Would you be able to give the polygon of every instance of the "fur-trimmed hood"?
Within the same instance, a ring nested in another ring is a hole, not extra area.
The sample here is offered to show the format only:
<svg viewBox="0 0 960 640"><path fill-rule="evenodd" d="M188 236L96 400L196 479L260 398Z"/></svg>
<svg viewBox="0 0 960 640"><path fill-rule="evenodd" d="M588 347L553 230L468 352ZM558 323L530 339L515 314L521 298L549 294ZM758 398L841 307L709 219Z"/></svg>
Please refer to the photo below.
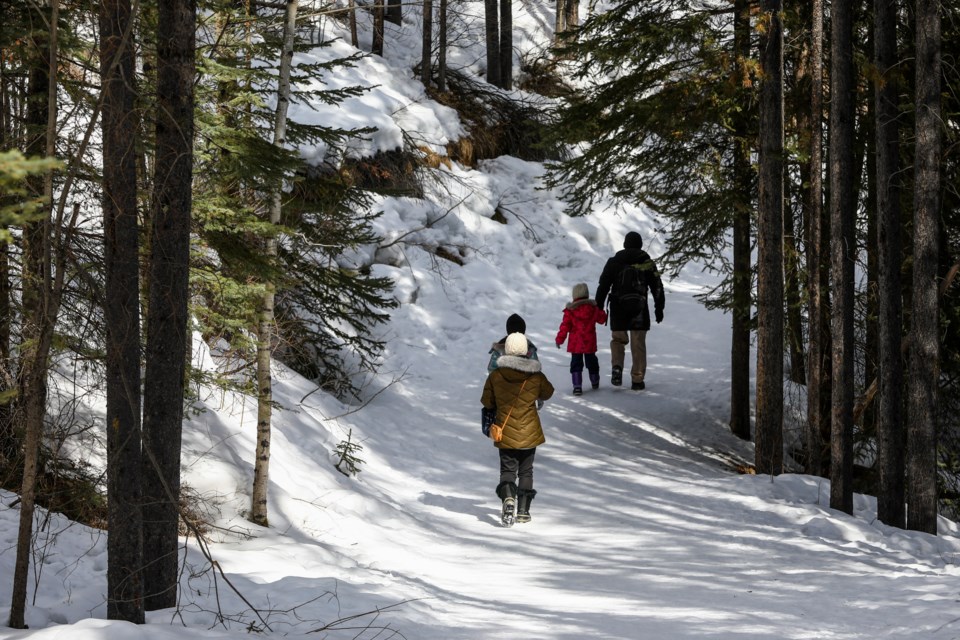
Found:
<svg viewBox="0 0 960 640"><path fill-rule="evenodd" d="M499 368L503 368L512 369L526 373L535 373L540 372L542 368L541 364L538 360L534 360L521 356L504 355L499 357L497 364Z"/></svg>
<svg viewBox="0 0 960 640"><path fill-rule="evenodd" d="M583 298L577 299L567 303L564 308L571 310L585 304L591 304L596 306L596 303L594 299L587 297L589 298Z"/></svg>

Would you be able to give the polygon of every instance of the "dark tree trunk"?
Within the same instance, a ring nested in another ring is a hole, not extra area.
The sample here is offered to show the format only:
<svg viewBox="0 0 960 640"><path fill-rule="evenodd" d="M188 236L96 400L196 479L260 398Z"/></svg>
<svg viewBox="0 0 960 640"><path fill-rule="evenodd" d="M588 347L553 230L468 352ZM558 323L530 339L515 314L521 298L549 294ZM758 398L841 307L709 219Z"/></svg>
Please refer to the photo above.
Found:
<svg viewBox="0 0 960 640"><path fill-rule="evenodd" d="M143 465L144 577L147 610L175 607L177 600L178 570L178 535L181 439L186 361L189 349L188 294L192 194L192 165L195 62L196 5L194 0L168 0L159 4L157 35L157 69L156 152L150 254L149 307L147 330L143 433L144 455Z"/></svg>
<svg viewBox="0 0 960 640"><path fill-rule="evenodd" d="M437 85L439 91L446 92L446 57L448 44L447 39L447 24L448 0L439 0L439 11L438 24L439 33Z"/></svg>
<svg viewBox="0 0 960 640"><path fill-rule="evenodd" d="M108 521L110 534L108 538L108 618L144 623L142 561L140 355L137 192L135 138L130 132L136 130L134 50L129 26L132 19L129 0L104 0L100 13L103 159L103 202L105 257L105 290L111 294L105 298L107 392Z"/></svg>
<svg viewBox="0 0 960 640"><path fill-rule="evenodd" d="M423 0L423 14L421 64L421 80L424 86L430 86L432 77L432 51L433 29L433 0Z"/></svg>
<svg viewBox="0 0 960 640"><path fill-rule="evenodd" d="M939 305L937 279L939 236L941 133L941 27L938 0L916 0L916 133L913 252L914 256L911 316L912 328L907 389L907 413L909 421L907 443L907 528L937 534L936 448L936 414L939 379Z"/></svg>
<svg viewBox="0 0 960 640"><path fill-rule="evenodd" d="M807 208L807 254L809 311L808 394L808 418L806 438L807 460L806 471L811 474L825 476L829 473L830 408L832 384L830 359L831 347L829 320L828 254L829 238L823 203L823 11L822 0L812 0L810 68L811 82L810 106L809 185Z"/></svg>
<svg viewBox="0 0 960 640"><path fill-rule="evenodd" d="M384 51L385 7L384 9L383 0L377 0L374 5L373 10L373 27L371 53L383 57ZM425 17L425 29L426 27L426 15ZM426 3L431 0L425 0Z"/></svg>
<svg viewBox="0 0 960 640"><path fill-rule="evenodd" d="M833 374L831 433L831 507L852 514L852 463L854 372L854 266L856 258L856 239L854 231L856 204L854 160L854 128L855 84L853 58L853 5L847 1L832 4L830 147L831 280L834 297L831 322Z"/></svg>
<svg viewBox="0 0 960 640"><path fill-rule="evenodd" d="M783 40L780 0L763 0L762 5L763 18L769 27L761 41L760 61L763 79L760 91L759 219L758 228L758 333L757 337L756 468L759 473L776 475L782 472L783 456L783 335L784 313L783 260Z"/></svg>
<svg viewBox="0 0 960 640"><path fill-rule="evenodd" d="M879 408L877 413L878 469L879 480L878 503L878 518L885 523L902 529L905 525L905 433L902 415L903 388L902 341L902 306L900 270L902 262L900 208L898 101L901 77L897 69L897 0L874 0L875 33L875 63L881 78L875 90L878 233L878 338Z"/></svg>
<svg viewBox="0 0 960 640"><path fill-rule="evenodd" d="M499 20L499 5L498 0L484 0L486 55L486 72L487 82L495 86L500 86L500 43Z"/></svg>
<svg viewBox="0 0 960 640"><path fill-rule="evenodd" d="M11 357L11 298L12 294L9 249L8 243L0 243L0 394L5 394L15 388L13 373L15 369ZM8 470L14 468L14 461L17 456L17 439L14 433L12 409L12 400L0 401L0 466Z"/></svg>
<svg viewBox="0 0 960 640"><path fill-rule="evenodd" d="M402 0L387 0L386 21L390 22L398 26L402 24Z"/></svg>
<svg viewBox="0 0 960 640"><path fill-rule="evenodd" d="M512 0L500 0L500 43L499 47L500 71L500 87L507 90L512 89L512 64L513 60L512 23Z"/></svg>
<svg viewBox="0 0 960 640"><path fill-rule="evenodd" d="M798 384L806 384L806 372L801 299L802 283L802 271L800 265L800 259L792 207L784 207L784 248L785 270L785 292L787 309L786 324L790 363L789 379ZM789 178L785 176L784 193L788 192Z"/></svg>
<svg viewBox="0 0 960 640"><path fill-rule="evenodd" d="M753 182L751 170L748 114L744 112L735 122L734 139L734 178L740 197L737 208L733 213L733 302L731 356L731 409L730 426L733 433L742 439L751 440L750 411L750 345L751 329L750 325L752 284L751 263L751 219ZM748 0L736 0L735 11L734 44L740 90L745 93L751 91L746 63L750 60L750 20Z"/></svg>
<svg viewBox="0 0 960 640"><path fill-rule="evenodd" d="M351 45L356 48L359 48L359 44L356 15L356 5L355 0L348 0L348 23L351 40Z"/></svg>
<svg viewBox="0 0 960 640"><path fill-rule="evenodd" d="M21 238L23 249L21 275L21 302L22 310L20 356L17 377L18 394L16 404L15 445L20 447L23 467L21 480L19 524L11 599L9 626L19 629L25 628L26 595L32 546L39 453L46 407L47 391L47 368L56 312L54 301L50 297L51 270L50 257L50 214L52 203L52 175L28 179L27 190L33 197L43 197L44 214L41 219L23 225ZM46 34L32 33L26 38L29 58L25 154L29 156L53 156L55 149L57 47L56 43L59 3L55 0L50 5L50 13L42 18L54 27Z"/></svg>

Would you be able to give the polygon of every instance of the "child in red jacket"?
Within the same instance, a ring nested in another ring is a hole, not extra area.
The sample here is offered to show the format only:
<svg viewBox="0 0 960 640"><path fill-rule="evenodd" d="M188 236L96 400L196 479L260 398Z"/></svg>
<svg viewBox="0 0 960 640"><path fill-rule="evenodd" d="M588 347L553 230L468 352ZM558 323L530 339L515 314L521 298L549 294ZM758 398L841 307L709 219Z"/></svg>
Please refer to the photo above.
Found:
<svg viewBox="0 0 960 640"><path fill-rule="evenodd" d="M593 299L589 298L588 286L584 283L578 283L573 287L572 294L573 300L567 304L563 312L563 317L555 341L558 348L569 338L567 350L571 355L570 369L573 385L573 395L582 395L582 373L585 365L588 371L592 388L597 389L599 385L599 363L596 355L597 347L596 324L604 324L607 320L607 315L604 310L598 307Z"/></svg>

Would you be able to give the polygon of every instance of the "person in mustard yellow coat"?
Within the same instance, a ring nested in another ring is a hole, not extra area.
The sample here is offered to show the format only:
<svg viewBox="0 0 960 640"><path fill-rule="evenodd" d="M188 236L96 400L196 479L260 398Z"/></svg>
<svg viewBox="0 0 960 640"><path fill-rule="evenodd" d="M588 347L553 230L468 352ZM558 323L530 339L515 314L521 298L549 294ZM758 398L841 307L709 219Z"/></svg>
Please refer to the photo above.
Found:
<svg viewBox="0 0 960 640"><path fill-rule="evenodd" d="M529 506L536 493L533 487L533 469L536 447L544 443L545 439L537 408L537 401L545 401L553 395L555 389L541 370L540 362L526 357L528 346L525 336L517 332L509 335L505 342L505 354L498 359L498 368L489 373L484 386L481 401L484 408L496 410L496 423L504 426L502 440L494 445L499 449L500 465L500 481L495 492L502 501L501 519L504 526L511 526L515 520L521 522L530 522Z"/></svg>

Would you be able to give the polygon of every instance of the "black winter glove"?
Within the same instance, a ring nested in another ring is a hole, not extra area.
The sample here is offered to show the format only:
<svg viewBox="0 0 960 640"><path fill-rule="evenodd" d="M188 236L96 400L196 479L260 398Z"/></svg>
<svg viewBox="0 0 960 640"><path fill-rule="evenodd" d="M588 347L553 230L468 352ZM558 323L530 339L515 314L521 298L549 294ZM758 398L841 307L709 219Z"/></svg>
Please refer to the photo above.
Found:
<svg viewBox="0 0 960 640"><path fill-rule="evenodd" d="M663 310L661 309L656 309L655 312L655 317L656 321L658 324L662 322L663 318Z"/></svg>

